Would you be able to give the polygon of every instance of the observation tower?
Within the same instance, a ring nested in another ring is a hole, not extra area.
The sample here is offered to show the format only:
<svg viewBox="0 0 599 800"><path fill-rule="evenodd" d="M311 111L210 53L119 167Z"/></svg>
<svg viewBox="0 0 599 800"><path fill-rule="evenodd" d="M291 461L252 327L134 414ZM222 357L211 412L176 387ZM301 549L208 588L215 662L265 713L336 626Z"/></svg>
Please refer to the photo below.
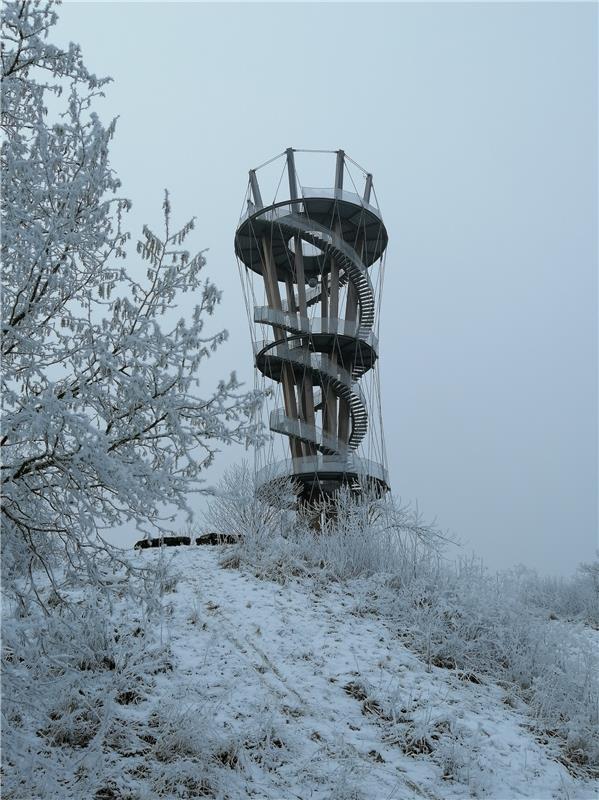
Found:
<svg viewBox="0 0 599 800"><path fill-rule="evenodd" d="M270 444L256 451L256 487L265 494L283 478L292 478L298 487L300 501L315 502L335 493L343 484L358 494L367 487L382 494L390 489L382 427L378 364L378 313L384 273L384 257L388 238L374 190L372 177L342 151L309 151L289 149L249 173L249 182L235 238L235 249L250 323L258 388L271 388L271 402L265 405L268 426L273 433ZM315 173L318 189L300 183L300 174Z"/></svg>

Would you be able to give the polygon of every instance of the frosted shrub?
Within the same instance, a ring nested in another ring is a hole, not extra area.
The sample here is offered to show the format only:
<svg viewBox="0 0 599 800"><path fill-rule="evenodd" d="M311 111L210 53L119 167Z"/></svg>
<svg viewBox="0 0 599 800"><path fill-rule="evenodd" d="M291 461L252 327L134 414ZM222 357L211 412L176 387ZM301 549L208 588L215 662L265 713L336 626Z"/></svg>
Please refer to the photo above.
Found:
<svg viewBox="0 0 599 800"><path fill-rule="evenodd" d="M196 684L182 683L168 647L168 622L164 618L165 586L169 586L169 563L159 553L156 566L131 579L119 597L62 588L66 601L45 614L37 601L26 608L12 603L14 614L5 618L3 641L3 716L2 721L4 769L1 795L8 800L79 800L83 797L140 800L216 797L223 798L243 783L234 773L250 760L265 766L280 761L284 746L267 713L248 726L226 729L214 723L219 711Z"/></svg>
<svg viewBox="0 0 599 800"><path fill-rule="evenodd" d="M575 575L568 577L555 577L539 576L535 571L522 567L516 569L506 575L506 579L513 581L515 590L526 604L544 611L552 618L560 618L581 621L599 630L599 561L588 564L581 564Z"/></svg>
<svg viewBox="0 0 599 800"><path fill-rule="evenodd" d="M292 576L313 575L339 580L370 576L378 573L392 572L406 581L411 580L423 560L428 562L443 547L444 539L434 524L424 522L418 510L366 491L357 497L342 489L333 501L291 509L295 487L290 483L283 482L274 490L276 495L266 499L256 493L251 473L244 465L228 473L216 494L218 499L210 504L204 518L206 524L227 526L224 530L242 534L240 543L226 555L224 563L230 566L248 565L258 576L283 581Z"/></svg>
<svg viewBox="0 0 599 800"><path fill-rule="evenodd" d="M218 486L207 501L202 516L203 525L215 533L231 534L242 539L253 540L257 543L277 535L285 535L288 529L291 516L290 510L294 502L293 485L291 481L279 480L269 492L258 495L255 488L253 472L245 460L241 464L233 466L226 470Z"/></svg>
<svg viewBox="0 0 599 800"><path fill-rule="evenodd" d="M445 800L462 800L466 796L477 798L488 798L492 800L496 800L497 783L489 772L488 765L483 762L479 754L477 754L470 737L464 737L457 731L454 735L443 737L435 752L435 759L442 767L444 780L451 782L445 787L444 795ZM455 783L459 785L453 788L450 783Z"/></svg>
<svg viewBox="0 0 599 800"><path fill-rule="evenodd" d="M243 564L251 565L254 573L262 577L269 577L283 582L291 576L305 573L305 567L302 563L301 550L294 539L295 514L292 509L295 497L292 481L278 481L265 493L258 495L255 488L253 473L246 461L227 470L203 511L202 520L205 527L217 533L232 534L239 538L239 544L229 550L225 555L222 562L224 566L237 567Z"/></svg>
<svg viewBox="0 0 599 800"><path fill-rule="evenodd" d="M446 540L434 524L424 521L417 508L402 504L392 497L381 497L367 490L357 496L353 495L346 489L341 489L330 502L324 504L320 529L313 533L310 550L313 563L323 565L327 572L337 579L347 579L385 573L391 573L405 581L409 580L422 559L428 560L442 550Z"/></svg>
<svg viewBox="0 0 599 800"><path fill-rule="evenodd" d="M5 770L3 784L3 796L15 798L34 796L59 797L61 779L68 783L74 781L75 751L89 752L99 759L102 741L96 738L110 718L114 707L115 697L111 684L116 672L115 650L109 656L96 652L92 659L89 647L82 660L78 642L89 631L90 615L84 617L72 618L65 627L63 620L53 617L46 622L33 616L29 625L10 626L5 623L3 665L3 734ZM35 695L31 693L31 687L36 687ZM93 776L88 773L87 777L93 782Z"/></svg>
<svg viewBox="0 0 599 800"><path fill-rule="evenodd" d="M62 800L70 796L70 787L78 786L78 796L94 796L94 792L110 781L120 782L119 771L108 754L134 755L148 752L150 731L149 716L156 680L172 668L167 645L161 645L155 633L159 607L154 598L160 595L164 572L147 569L143 574L144 581L131 575L119 595L76 587L70 590L61 583L62 601L45 613L39 602L5 604L2 663L3 674L2 721L4 771L1 796L18 800L26 797ZM55 590L47 580L42 601Z"/></svg>
<svg viewBox="0 0 599 800"><path fill-rule="evenodd" d="M552 732L591 772L599 767L599 660L597 650L583 632L539 616L536 609L528 607L517 594L510 591L514 583L487 574L479 562L469 561L435 572L435 582L423 575L411 583L400 586L389 612L409 628L411 641L425 659L428 666L455 669L471 680L491 679L498 682L527 702L539 728Z"/></svg>
<svg viewBox="0 0 599 800"><path fill-rule="evenodd" d="M151 726L160 733L153 746L153 753L156 759L162 762L174 762L187 757L196 757L206 761L210 759L213 746L210 730L204 715L198 715L196 708L182 707L179 703L165 706L161 706L151 718Z"/></svg>
<svg viewBox="0 0 599 800"><path fill-rule="evenodd" d="M342 489L330 504L323 504L323 508L315 507L315 511L321 515L320 529L316 531L307 527L303 531L306 546L306 557L313 567L318 566L334 579L344 579L384 572L397 553L397 537L394 532L376 524L387 510L385 502L374 496L353 498L348 490ZM305 521L309 514L314 512L309 509L300 522ZM334 507L332 513L328 513L330 505Z"/></svg>

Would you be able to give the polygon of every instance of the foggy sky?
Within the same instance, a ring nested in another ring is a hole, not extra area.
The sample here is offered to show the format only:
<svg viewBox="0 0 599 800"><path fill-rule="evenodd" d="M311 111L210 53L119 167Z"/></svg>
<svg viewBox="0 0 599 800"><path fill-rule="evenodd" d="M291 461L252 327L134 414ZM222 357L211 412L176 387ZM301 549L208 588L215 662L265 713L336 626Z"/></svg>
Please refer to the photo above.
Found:
<svg viewBox="0 0 599 800"><path fill-rule="evenodd" d="M128 226L136 236L143 222L159 227L163 187L169 187L175 219L197 215L196 248L209 247L207 271L225 294L216 322L231 334L205 373L204 392L233 369L252 387L252 351L232 243L250 169L288 147L343 149L372 173L389 238L380 331L383 414L392 489L405 500L418 501L420 509L499 569L519 562L553 573L570 573L580 561L593 559L597 545L597 7L593 4L340 4L68 3L60 8L59 36L81 43L88 68L115 79L98 109L104 120L119 115L111 161L134 205ZM245 456L243 448L226 448L206 479L214 483L225 466Z"/></svg>

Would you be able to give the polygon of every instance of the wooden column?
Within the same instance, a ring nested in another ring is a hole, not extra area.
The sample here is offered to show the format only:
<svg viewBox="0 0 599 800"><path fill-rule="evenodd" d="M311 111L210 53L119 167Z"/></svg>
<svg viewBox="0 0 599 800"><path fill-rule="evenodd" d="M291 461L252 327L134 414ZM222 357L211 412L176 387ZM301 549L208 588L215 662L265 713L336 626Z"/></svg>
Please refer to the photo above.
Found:
<svg viewBox="0 0 599 800"><path fill-rule="evenodd" d="M295 278L297 282L297 294L299 314L304 318L308 318L304 265L303 261L302 242L300 236L296 235L294 239L295 258L294 262L295 268ZM302 416L306 423L313 426L315 425L315 417L312 374L308 371L305 371L300 387L301 406ZM316 450L313 444L305 443L307 454L315 454Z"/></svg>
<svg viewBox="0 0 599 800"><path fill-rule="evenodd" d="M269 241L265 236L262 241L263 252L264 276L268 303L270 308L281 311L282 306L275 265L273 260ZM298 418L297 404L295 393L295 380L292 367L288 364L283 364L281 379L286 416L294 419ZM303 457L303 452L299 440L290 437L290 448L293 458ZM276 339L285 339L285 331L277 326L272 326Z"/></svg>
<svg viewBox="0 0 599 800"><path fill-rule="evenodd" d="M263 204L255 170L250 170L249 173L250 184L252 192L255 207L259 209L263 208Z"/></svg>
<svg viewBox="0 0 599 800"><path fill-rule="evenodd" d="M307 308L305 286L305 277L303 260L302 241L300 236L296 234L294 238L294 247L295 255L294 259L295 277L297 284L297 304L300 315L307 319ZM298 386L298 396L300 411L300 419L311 425L315 425L315 420L312 377L309 371L305 370L301 382ZM290 199L295 202L299 197L293 149L288 147L286 154ZM316 450L312 444L304 442L303 449L307 455L315 454ZM296 204L292 204L292 209L297 210Z"/></svg>

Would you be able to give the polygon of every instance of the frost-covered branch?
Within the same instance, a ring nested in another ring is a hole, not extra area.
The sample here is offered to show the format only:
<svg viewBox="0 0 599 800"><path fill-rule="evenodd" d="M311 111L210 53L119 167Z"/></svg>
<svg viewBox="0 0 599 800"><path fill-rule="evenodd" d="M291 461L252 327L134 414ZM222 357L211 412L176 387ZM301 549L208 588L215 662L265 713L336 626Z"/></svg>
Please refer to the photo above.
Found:
<svg viewBox="0 0 599 800"><path fill-rule="evenodd" d="M2 298L2 512L5 579L33 575L34 566L52 572L53 559L64 558L92 572L94 553L105 551L104 531L127 522L144 531L160 530L179 511L188 511L189 494L202 490L202 473L223 443L254 442L257 431L253 419L259 396L241 391L234 372L207 395L200 394L198 375L204 361L227 339L226 331L208 332L204 326L221 300L221 292L204 276L205 250L192 254L185 247L194 230L194 219L175 230L168 194L164 198L162 234L144 226L135 265L129 273L123 266L129 236L122 224L130 203L119 196L120 182L109 164L109 146L115 132L115 120L105 127L92 109L94 99L109 79L99 79L85 68L78 45L62 49L50 44L47 37L57 19L51 3L7 2L3 10L2 89L2 177L3 181ZM197 305L187 317L172 321L182 293L192 292ZM55 119L48 113L50 95Z"/></svg>

